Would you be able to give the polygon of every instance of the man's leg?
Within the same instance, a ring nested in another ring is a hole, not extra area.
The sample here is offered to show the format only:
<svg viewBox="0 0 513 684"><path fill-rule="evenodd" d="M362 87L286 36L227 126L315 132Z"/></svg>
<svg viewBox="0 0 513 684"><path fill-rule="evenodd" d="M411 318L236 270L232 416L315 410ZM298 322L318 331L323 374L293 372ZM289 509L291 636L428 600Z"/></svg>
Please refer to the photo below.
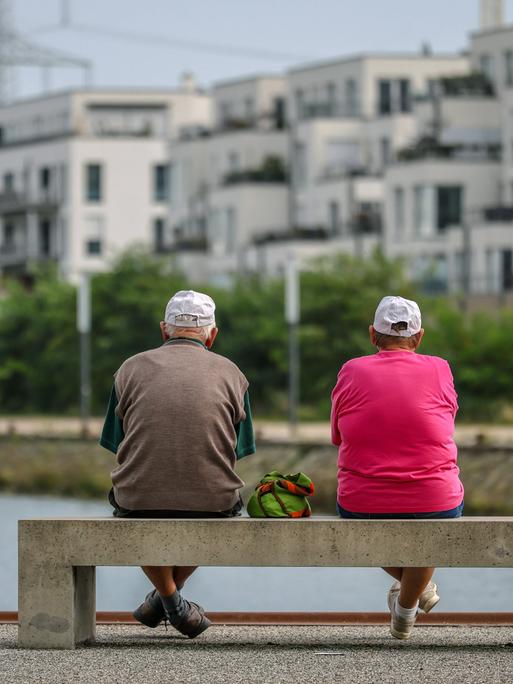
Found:
<svg viewBox="0 0 513 684"><path fill-rule="evenodd" d="M169 596L177 590L182 588L185 582L197 568L197 566L143 566L142 569L159 593L163 596Z"/></svg>

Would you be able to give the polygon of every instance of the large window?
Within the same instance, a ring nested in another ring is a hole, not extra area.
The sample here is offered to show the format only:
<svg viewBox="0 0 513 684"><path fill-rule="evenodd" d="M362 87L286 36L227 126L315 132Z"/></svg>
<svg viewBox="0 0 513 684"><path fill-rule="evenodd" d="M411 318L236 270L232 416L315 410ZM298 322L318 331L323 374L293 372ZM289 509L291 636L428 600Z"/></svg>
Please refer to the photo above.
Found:
<svg viewBox="0 0 513 684"><path fill-rule="evenodd" d="M345 114L350 117L357 116L359 112L358 93L358 85L355 79L350 78L345 81Z"/></svg>
<svg viewBox="0 0 513 684"><path fill-rule="evenodd" d="M166 164L158 164L154 166L153 173L153 197L155 201L167 201L169 198L169 166Z"/></svg>
<svg viewBox="0 0 513 684"><path fill-rule="evenodd" d="M434 230L434 208L435 204L433 195L434 189L432 186L422 185L414 186L414 232L417 237L427 237L433 234Z"/></svg>
<svg viewBox="0 0 513 684"><path fill-rule="evenodd" d="M399 79L399 108L401 112L406 113L411 111L411 104L410 81L407 79Z"/></svg>
<svg viewBox="0 0 513 684"><path fill-rule="evenodd" d="M493 57L489 54L482 54L479 59L479 63L481 72L493 83L495 79L494 68L494 62Z"/></svg>
<svg viewBox="0 0 513 684"><path fill-rule="evenodd" d="M380 80L378 88L379 88L378 113L381 115L386 115L391 114L392 110L392 86L391 81L387 80Z"/></svg>
<svg viewBox="0 0 513 684"><path fill-rule="evenodd" d="M103 249L104 225L104 218L100 216L92 216L85 219L85 232L84 230L85 237L84 246L86 255L91 256L101 256Z"/></svg>
<svg viewBox="0 0 513 684"><path fill-rule="evenodd" d="M46 257L50 256L51 250L51 225L50 220L45 218L40 220L39 225L39 254Z"/></svg>
<svg viewBox="0 0 513 684"><path fill-rule="evenodd" d="M459 226L462 222L462 186L438 186L436 190L437 198L437 227L439 231L443 231L450 226Z"/></svg>
<svg viewBox="0 0 513 684"><path fill-rule="evenodd" d="M85 197L88 202L98 202L102 201L102 166L98 163L91 163L86 165L86 176Z"/></svg>
<svg viewBox="0 0 513 684"><path fill-rule="evenodd" d="M329 223L330 231L332 235L338 235L340 232L340 218L339 203L336 201L331 201L329 204Z"/></svg>
<svg viewBox="0 0 513 684"><path fill-rule="evenodd" d="M154 219L153 227L154 231L154 250L157 252L163 252L166 246L165 233L165 220L160 217Z"/></svg>
<svg viewBox="0 0 513 684"><path fill-rule="evenodd" d="M505 76L505 82L507 86L513 86L513 50L507 50L504 54Z"/></svg>

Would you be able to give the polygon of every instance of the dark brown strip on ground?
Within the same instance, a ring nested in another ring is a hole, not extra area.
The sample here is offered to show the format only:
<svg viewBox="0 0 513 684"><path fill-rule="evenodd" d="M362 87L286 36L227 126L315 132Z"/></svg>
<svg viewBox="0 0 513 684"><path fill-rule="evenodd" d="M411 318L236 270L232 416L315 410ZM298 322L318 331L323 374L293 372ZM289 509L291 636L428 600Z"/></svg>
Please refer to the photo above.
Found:
<svg viewBox="0 0 513 684"><path fill-rule="evenodd" d="M390 618L389 613L379 612L209 612L208 616L214 624L225 625L357 625L365 624L374 625L388 624ZM468 612L440 612L435 614L419 615L417 623L424 625L458 625L475 626L490 625L513 626L513 613L509 612L486 613ZM101 611L96 613L97 619L97 624L138 624L130 612L105 612ZM14 611L0 612L0 623L9 624L14 624L18 622L18 614Z"/></svg>

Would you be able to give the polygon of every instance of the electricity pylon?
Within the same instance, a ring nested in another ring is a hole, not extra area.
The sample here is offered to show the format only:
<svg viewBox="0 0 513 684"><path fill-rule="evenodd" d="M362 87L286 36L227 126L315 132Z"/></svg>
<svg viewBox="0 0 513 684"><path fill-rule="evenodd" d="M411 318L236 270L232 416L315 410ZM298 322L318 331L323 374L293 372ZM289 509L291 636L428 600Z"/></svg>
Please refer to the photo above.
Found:
<svg viewBox="0 0 513 684"><path fill-rule="evenodd" d="M33 66L38 67L47 72L50 68L61 67L75 67L83 70L85 85L89 85L91 73L91 62L87 60L68 55L55 50L40 46L32 42L16 31L12 17L12 10L10 0L0 0L0 106L14 99L15 89L14 68L21 66Z"/></svg>

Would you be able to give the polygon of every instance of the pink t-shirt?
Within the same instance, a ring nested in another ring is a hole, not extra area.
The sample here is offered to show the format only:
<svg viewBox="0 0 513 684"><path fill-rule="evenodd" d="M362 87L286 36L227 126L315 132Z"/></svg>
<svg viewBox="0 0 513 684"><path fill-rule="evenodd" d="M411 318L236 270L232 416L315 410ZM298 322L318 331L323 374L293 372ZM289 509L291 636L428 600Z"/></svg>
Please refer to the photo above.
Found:
<svg viewBox="0 0 513 684"><path fill-rule="evenodd" d="M397 351L381 351L376 354L351 360L341 368L332 396L331 430L333 443L339 447L338 470L338 503L345 509L352 512L387 513L433 512L453 509L463 501L463 489L457 464L457 449L453 438L454 420L458 407L451 370L447 362L441 358L401 350Z"/></svg>

